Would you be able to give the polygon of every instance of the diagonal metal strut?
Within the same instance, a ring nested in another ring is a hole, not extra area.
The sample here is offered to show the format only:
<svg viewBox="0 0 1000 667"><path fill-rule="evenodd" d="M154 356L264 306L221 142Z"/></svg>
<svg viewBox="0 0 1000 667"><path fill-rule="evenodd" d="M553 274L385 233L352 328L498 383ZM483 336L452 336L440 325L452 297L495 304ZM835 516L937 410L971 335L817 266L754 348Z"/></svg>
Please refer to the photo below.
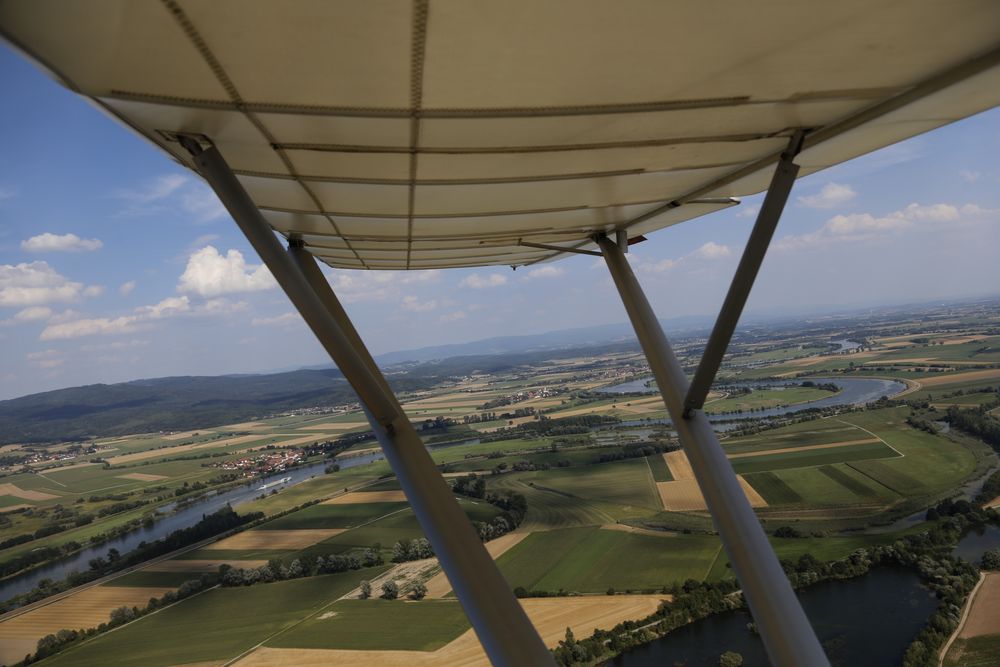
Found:
<svg viewBox="0 0 1000 667"><path fill-rule="evenodd" d="M292 247L288 254L214 145L206 149L190 137L182 137L182 143L192 155L198 171L206 179L289 298L359 396L375 434L482 645L492 663L506 667L555 665L552 657L485 548L364 345L316 263L304 249Z"/></svg>
<svg viewBox="0 0 1000 667"><path fill-rule="evenodd" d="M799 166L792 162L801 149L805 134L800 130L793 135L786 150L781 156L730 287L714 326L684 402L684 416L702 408L729 344L749 295L799 170Z"/></svg>
<svg viewBox="0 0 1000 667"><path fill-rule="evenodd" d="M772 664L778 667L828 667L829 663L774 552L771 547L705 414L701 410L692 411L689 417L684 417L684 397L688 390L688 381L620 247L604 235L597 240L656 381L719 534L759 630Z"/></svg>

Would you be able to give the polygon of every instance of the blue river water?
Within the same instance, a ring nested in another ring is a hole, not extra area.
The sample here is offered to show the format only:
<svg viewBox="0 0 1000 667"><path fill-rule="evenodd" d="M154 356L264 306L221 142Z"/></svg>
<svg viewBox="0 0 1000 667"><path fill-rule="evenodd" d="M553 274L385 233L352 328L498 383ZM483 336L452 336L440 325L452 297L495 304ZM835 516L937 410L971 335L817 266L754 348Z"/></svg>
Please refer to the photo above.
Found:
<svg viewBox="0 0 1000 667"><path fill-rule="evenodd" d="M877 400L883 396L892 398L906 389L906 384L900 381L876 378L811 377L807 379L817 383L831 383L840 387L841 391L816 400L783 407L749 412L709 415L709 419L714 422L775 416L798 412L808 409L850 405L860 405ZM610 394L641 393L654 394L658 391L655 386L647 387L648 378L643 378L601 388L597 392ZM765 386L778 387L788 384L799 384L802 380L785 382L775 381L747 382L746 386ZM623 422L627 426L654 423L670 423L669 419L661 420L638 420Z"/></svg>
<svg viewBox="0 0 1000 667"><path fill-rule="evenodd" d="M823 582L798 593L801 603L834 667L884 667L900 664L906 649L936 608L936 599L912 571L899 568L878 568L856 579ZM765 667L770 665L760 638L749 630L750 615L744 611L735 611L712 616L680 628L661 638L619 656L610 663L618 667L660 667L665 665L689 667L716 667L723 652L734 651L743 655L743 667Z"/></svg>

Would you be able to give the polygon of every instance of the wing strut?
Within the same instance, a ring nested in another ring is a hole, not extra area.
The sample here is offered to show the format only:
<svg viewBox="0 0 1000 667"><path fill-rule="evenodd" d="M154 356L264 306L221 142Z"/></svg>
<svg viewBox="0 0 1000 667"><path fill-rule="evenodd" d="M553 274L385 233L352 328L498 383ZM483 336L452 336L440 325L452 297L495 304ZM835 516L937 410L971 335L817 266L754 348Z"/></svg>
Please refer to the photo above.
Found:
<svg viewBox="0 0 1000 667"><path fill-rule="evenodd" d="M793 161L801 149L805 134L800 130L793 135L785 152L781 155L769 187L728 292L708 341L701 360L684 401L684 416L702 408L736 327L800 168Z"/></svg>
<svg viewBox="0 0 1000 667"><path fill-rule="evenodd" d="M358 395L373 430L478 637L493 664L506 667L555 665L552 657L482 543L364 345L312 256L294 242L287 253L216 147L204 147L192 137L180 137L185 148L192 154L196 167L215 192L274 277Z"/></svg>
<svg viewBox="0 0 1000 667"><path fill-rule="evenodd" d="M704 412L700 408L705 397L697 401L697 409L688 409L686 398L693 396L688 380L620 246L606 236L595 237L635 330L702 493L765 645L772 664L778 667L829 667L829 662ZM716 340L717 359L707 354L700 368L710 369L709 386L737 321L797 171L791 162L801 143L800 135L782 158L719 320L712 337Z"/></svg>

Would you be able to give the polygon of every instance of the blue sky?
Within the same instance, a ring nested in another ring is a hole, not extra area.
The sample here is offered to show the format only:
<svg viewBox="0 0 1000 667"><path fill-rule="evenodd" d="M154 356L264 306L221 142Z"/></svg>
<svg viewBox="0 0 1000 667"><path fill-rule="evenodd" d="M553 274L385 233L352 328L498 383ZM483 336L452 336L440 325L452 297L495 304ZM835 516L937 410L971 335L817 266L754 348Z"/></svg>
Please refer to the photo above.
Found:
<svg viewBox="0 0 1000 667"><path fill-rule="evenodd" d="M195 176L0 45L0 76L5 92L0 121L0 399L67 386L169 375L237 373L322 363L325 356L211 193ZM1000 166L1000 110L994 110L798 181L752 296L747 315L770 316L1000 293ZM529 270L487 269L413 273L326 271L374 354L435 344L625 321L625 315L600 259L580 256ZM761 199L754 196L733 209L660 231L629 255L661 318L716 313Z"/></svg>

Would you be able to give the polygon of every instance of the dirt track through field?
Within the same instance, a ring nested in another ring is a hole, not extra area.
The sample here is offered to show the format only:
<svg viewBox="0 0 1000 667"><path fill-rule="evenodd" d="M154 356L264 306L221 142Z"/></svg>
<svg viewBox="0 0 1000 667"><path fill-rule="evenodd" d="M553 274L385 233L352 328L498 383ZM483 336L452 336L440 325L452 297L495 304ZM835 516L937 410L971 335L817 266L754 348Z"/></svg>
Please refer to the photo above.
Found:
<svg viewBox="0 0 1000 667"><path fill-rule="evenodd" d="M299 427L295 430L302 431L318 431L322 430L339 431L344 431L361 427L369 427L368 422L353 421L355 422L326 422Z"/></svg>
<svg viewBox="0 0 1000 667"><path fill-rule="evenodd" d="M344 532L345 528L331 529L266 530L251 530L245 531L206 546L205 550L239 550L262 549L273 550L300 549L311 545Z"/></svg>
<svg viewBox="0 0 1000 667"><path fill-rule="evenodd" d="M526 538L530 533L524 532L522 533L508 533L485 544L490 556L495 560ZM427 598L443 598L451 591L452 587L445 574L443 570L427 581Z"/></svg>
<svg viewBox="0 0 1000 667"><path fill-rule="evenodd" d="M823 449L835 448L853 445L877 443L882 441L876 438L870 438L856 440L822 444L766 450L733 454L728 455L728 459L734 459L778 454Z"/></svg>
<svg viewBox="0 0 1000 667"><path fill-rule="evenodd" d="M162 440L173 441L180 440L196 436L200 434L206 434L214 432L208 429L202 429L200 430L195 430L176 433L162 436Z"/></svg>
<svg viewBox="0 0 1000 667"><path fill-rule="evenodd" d="M201 559L190 560L175 559L154 563L141 571L170 572L216 572L221 564L227 564L236 569L242 568L246 569L260 567L267 564L266 560Z"/></svg>
<svg viewBox="0 0 1000 667"><path fill-rule="evenodd" d="M380 651L259 648L234 664L238 667L286 667L292 665L303 667L325 667L332 664L341 667L422 667L431 665L457 667L486 666L490 664L473 630L469 629L447 645L435 651ZM521 600L522 605L547 646L554 647L565 637L566 628L571 627L577 639L588 637L597 628L608 629L625 620L643 618L655 612L661 602L671 598L665 595L643 595L639 596L588 596Z"/></svg>
<svg viewBox="0 0 1000 667"><path fill-rule="evenodd" d="M652 530L624 524L605 524L600 526L601 529L618 531L657 537L675 537L677 533L669 531Z"/></svg>
<svg viewBox="0 0 1000 667"><path fill-rule="evenodd" d="M384 491L358 491L345 494L324 501L320 504L340 505L349 504L385 503L392 502L406 502L407 498L402 490L388 490Z"/></svg>
<svg viewBox="0 0 1000 667"><path fill-rule="evenodd" d="M52 494L31 490L25 490L11 483L2 483L0 486L0 496L7 495L13 496L22 499L27 500L40 501L58 498L59 496Z"/></svg>
<svg viewBox="0 0 1000 667"><path fill-rule="evenodd" d="M968 617L958 637L964 639L984 635L1000 634L1000 573L987 573L983 582L971 605Z"/></svg>
<svg viewBox="0 0 1000 667"><path fill-rule="evenodd" d="M111 610L123 605L144 607L151 597L161 597L169 588L131 587L107 587L97 586L10 619L0 624L0 663L11 664L24 658L25 654L34 652L38 639L61 629L83 629L93 627L109 620Z"/></svg>
<svg viewBox="0 0 1000 667"><path fill-rule="evenodd" d="M167 476L141 473L129 473L131 474L119 475L119 478L142 481L157 481L169 478Z"/></svg>

